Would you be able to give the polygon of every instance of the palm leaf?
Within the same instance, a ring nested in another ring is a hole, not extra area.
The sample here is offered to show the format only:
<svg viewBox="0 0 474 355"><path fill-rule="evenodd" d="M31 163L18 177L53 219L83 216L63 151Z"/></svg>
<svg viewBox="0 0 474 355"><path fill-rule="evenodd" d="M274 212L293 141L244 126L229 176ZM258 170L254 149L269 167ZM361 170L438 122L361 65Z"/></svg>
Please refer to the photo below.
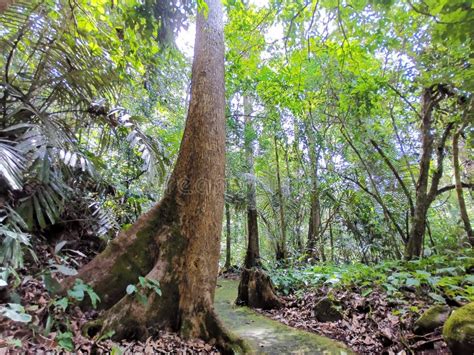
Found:
<svg viewBox="0 0 474 355"><path fill-rule="evenodd" d="M0 139L0 177L2 177L13 190L22 190L22 177L25 165L24 162L24 158L21 154L19 150L14 146L15 143L5 139Z"/></svg>

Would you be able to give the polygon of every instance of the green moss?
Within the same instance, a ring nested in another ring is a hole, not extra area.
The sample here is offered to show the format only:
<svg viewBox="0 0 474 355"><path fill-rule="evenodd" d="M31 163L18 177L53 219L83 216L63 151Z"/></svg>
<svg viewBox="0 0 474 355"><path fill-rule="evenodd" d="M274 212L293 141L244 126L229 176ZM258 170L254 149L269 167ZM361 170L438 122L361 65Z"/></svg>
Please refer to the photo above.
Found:
<svg viewBox="0 0 474 355"><path fill-rule="evenodd" d="M351 354L353 353L342 344L328 338L322 337L312 333L292 328L257 313L246 307L235 306L234 303L237 296L238 280L218 280L218 286L216 290L215 305L215 309L219 317L226 327L235 334L245 339L253 349L252 353L267 353L274 354L287 353L310 354L318 353L339 354Z"/></svg>
<svg viewBox="0 0 474 355"><path fill-rule="evenodd" d="M448 318L450 311L450 307L443 305L435 305L430 308L421 315L419 319L415 322L414 326L414 330L416 334L425 334L434 331L438 327L442 326Z"/></svg>
<svg viewBox="0 0 474 355"><path fill-rule="evenodd" d="M443 326L443 336L449 347L453 353L462 355L465 354L472 354L472 349L474 349L474 302L472 302L454 311Z"/></svg>

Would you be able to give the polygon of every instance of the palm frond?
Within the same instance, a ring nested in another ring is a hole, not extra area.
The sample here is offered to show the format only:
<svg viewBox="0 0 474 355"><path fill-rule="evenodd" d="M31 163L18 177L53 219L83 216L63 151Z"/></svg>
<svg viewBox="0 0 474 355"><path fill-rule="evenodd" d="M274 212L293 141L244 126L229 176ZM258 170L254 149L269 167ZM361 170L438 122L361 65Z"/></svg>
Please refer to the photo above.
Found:
<svg viewBox="0 0 474 355"><path fill-rule="evenodd" d="M22 186L23 178L23 173L25 166L24 162L24 158L19 151L15 146L15 142L0 138L0 177L3 178L12 190L21 190Z"/></svg>

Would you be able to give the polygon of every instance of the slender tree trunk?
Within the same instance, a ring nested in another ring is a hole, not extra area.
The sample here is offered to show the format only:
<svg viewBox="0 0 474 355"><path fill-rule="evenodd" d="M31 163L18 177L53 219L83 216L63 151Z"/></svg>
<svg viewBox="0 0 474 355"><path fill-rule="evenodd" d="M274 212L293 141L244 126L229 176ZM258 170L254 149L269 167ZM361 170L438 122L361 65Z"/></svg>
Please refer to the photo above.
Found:
<svg viewBox="0 0 474 355"><path fill-rule="evenodd" d="M251 119L252 108L250 100L248 96L244 96L243 101L244 105L245 127L245 151L246 155L247 169L249 176L249 181L247 185L247 219L248 243L244 266L240 279L236 304L265 309L278 308L283 304L279 297L276 294L270 278L261 268L259 249L259 242L257 212L256 199L256 183L254 175L254 154L253 141L255 136Z"/></svg>
<svg viewBox="0 0 474 355"><path fill-rule="evenodd" d="M101 298L103 307L110 307L96 324L102 333L114 330L114 339L131 338L145 339L156 334L161 328L176 331L186 338L198 337L215 343L226 351L235 343L223 327L214 312L213 303L217 275L224 201L225 130L224 101L224 52L222 10L220 0L207 0L208 10L206 15L199 13L197 17L195 50L192 72L191 99L183 138L178 158L162 201L139 219L128 231L122 233L106 249L81 270L77 276L66 280L63 285L65 290L78 278L91 285ZM136 284L140 275L160 283L161 296L151 289L137 285L138 292L147 299L145 303L140 302L136 294L126 295L125 291L128 284Z"/></svg>
<svg viewBox="0 0 474 355"><path fill-rule="evenodd" d="M309 142L308 145L311 168L311 179L312 183L311 196L311 202L310 215L308 229L308 235L306 249L307 255L312 258L319 258L323 261L322 243L320 239L321 237L321 211L319 191L318 180L318 171L319 149L316 154L314 145ZM318 256L318 248L319 249L319 255Z"/></svg>
<svg viewBox="0 0 474 355"><path fill-rule="evenodd" d="M331 262L333 262L335 261L334 244L334 240L332 224L333 223L329 224L330 243L331 251Z"/></svg>
<svg viewBox="0 0 474 355"><path fill-rule="evenodd" d="M458 200L461 218L463 222L465 230L467 234L469 242L474 247L474 235L469 218L464 198L462 185L461 178L461 172L459 158L459 137L467 124L465 123L457 130L453 136L452 149L453 147L453 162L455 181L455 187Z"/></svg>
<svg viewBox="0 0 474 355"><path fill-rule="evenodd" d="M320 148L316 149L315 140L312 127L311 128L307 122L305 125L305 134L306 146L308 150L308 154L310 163L310 177L311 181L310 206L310 212L308 224L308 234L306 246L306 254L312 259L322 259L321 252L317 250L321 248L322 243L319 241L321 229L321 211L319 191L318 180L318 171L319 164ZM312 120L312 115L310 111L310 117Z"/></svg>
<svg viewBox="0 0 474 355"><path fill-rule="evenodd" d="M367 173L370 182L374 192L372 192L362 184L360 182L352 180L354 182L367 193L373 197L382 208L384 212L384 216L387 220L391 221L396 230L400 236L403 242L406 244L407 238L402 230L392 212L388 208L380 192L377 184L373 176L372 171L370 167L359 151L354 144L349 134L345 130L344 125L342 130L341 128L341 133L357 156L359 160L364 167Z"/></svg>
<svg viewBox="0 0 474 355"><path fill-rule="evenodd" d="M226 257L224 267L226 270L230 269L231 265L231 225L230 208L229 203L225 203L226 228Z"/></svg>
<svg viewBox="0 0 474 355"><path fill-rule="evenodd" d="M244 95L243 100L245 123L245 150L247 167L247 171L249 176L247 186L247 222L248 242L245 260L245 268L251 268L260 265L258 226L256 196L256 183L254 169L254 132L251 115L252 113L252 105L249 97Z"/></svg>
<svg viewBox="0 0 474 355"><path fill-rule="evenodd" d="M280 169L278 149L276 135L274 138L275 150L276 168L277 176L277 184L279 204L280 221L281 235L281 239L279 243L277 243L276 258L277 261L282 261L286 260L287 254L286 245L287 241L286 230L286 223L285 216L284 203L282 189Z"/></svg>
<svg viewBox="0 0 474 355"><path fill-rule="evenodd" d="M424 89L422 97L421 128L421 154L419 168L419 176L417 182L416 189L415 208L408 242L405 251L405 258L410 259L421 257L428 210L437 194L439 182L442 176L443 171L444 149L445 144L454 123L449 123L446 127L444 132L437 147L437 166L435 171L432 175L430 188L429 183L430 167L434 149L433 120L433 111L435 106L445 97L446 93L441 86L433 86Z"/></svg>
<svg viewBox="0 0 474 355"><path fill-rule="evenodd" d="M296 227L295 234L295 244L296 249L299 253L303 253L304 252L303 247L303 243L301 230L302 212L303 211L301 207L298 207L295 218L295 223Z"/></svg>
<svg viewBox="0 0 474 355"><path fill-rule="evenodd" d="M423 237L426 226L426 216L429 205L428 200L428 195L429 171L433 149L432 117L433 105L432 91L426 88L423 93L422 102L421 143L421 156L419 166L419 176L417 181L416 190L415 209L408 243L406 247L406 257L410 259L421 256Z"/></svg>
<svg viewBox="0 0 474 355"><path fill-rule="evenodd" d="M307 255L313 258L323 259L322 247L321 246L322 244L320 239L321 237L320 233L321 229L321 212L319 194L316 189L315 184L313 184L313 189L311 197L311 205L309 222L308 229L308 236L306 250Z"/></svg>
<svg viewBox="0 0 474 355"><path fill-rule="evenodd" d="M430 226L429 220L427 218L427 225L426 223L428 235L429 236L430 244L434 251L436 252L436 246L434 242Z"/></svg>

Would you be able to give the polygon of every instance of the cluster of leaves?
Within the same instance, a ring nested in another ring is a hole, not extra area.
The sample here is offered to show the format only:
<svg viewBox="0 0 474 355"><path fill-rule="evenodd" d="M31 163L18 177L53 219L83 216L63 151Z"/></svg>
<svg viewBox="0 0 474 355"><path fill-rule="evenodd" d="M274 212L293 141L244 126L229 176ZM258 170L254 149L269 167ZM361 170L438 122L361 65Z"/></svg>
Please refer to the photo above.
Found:
<svg viewBox="0 0 474 355"><path fill-rule="evenodd" d="M406 261L385 261L375 265L367 265L359 263L344 265L325 264L313 266L305 266L271 270L271 278L278 290L286 294L308 288L316 288L324 286L336 289L343 289L349 287L356 287L362 296L366 296L373 292L376 287L380 288L390 297L396 297L399 292L410 290L427 296L437 303L444 303L452 301L461 303L474 300L474 276L472 272L474 265L474 255L472 250L464 250L463 253L448 253L444 255L435 255L420 260Z"/></svg>
<svg viewBox="0 0 474 355"><path fill-rule="evenodd" d="M131 192L131 185L143 175L150 186L162 182L169 159L155 129L152 137L148 132L159 123L152 121L157 102L167 95L170 105L175 105L186 77L181 69L183 62L175 50L162 51L159 44L160 21L153 21L153 12L146 12L140 1L129 1L118 4L102 1L58 1L17 1L0 15L1 48L0 65L2 69L0 107L0 235L1 240L0 261L14 269L22 267L24 247L33 251L30 235L51 232L51 227L79 229L86 235L105 237L113 235L123 224L131 223L156 196L142 188ZM168 67L175 84L168 86L168 92L155 93L161 79L171 76L166 69L152 71L155 82L142 84L143 77L152 76L146 72L148 67L156 68L175 57L178 67ZM143 102L128 98L140 91L154 97L149 108L145 109ZM166 104L160 107L161 116L166 114ZM172 25L180 27L183 20L181 12L180 20ZM181 114L180 108L172 107L177 116ZM122 108L129 103L130 109ZM135 55L140 47L140 56Z"/></svg>
<svg viewBox="0 0 474 355"><path fill-rule="evenodd" d="M436 146L449 123L457 126L466 107L459 98L469 99L472 95L473 66L469 64L472 42L467 34L472 32L472 10L461 1L358 1L338 2L333 0L309 1L276 1L259 5L237 0L226 2L229 20L226 26L227 55L226 86L229 104L228 137L229 175L241 183L233 189L245 193L245 179L257 180L257 206L263 233L261 253L266 257L274 258L275 246L282 241L285 228L288 254L298 255L303 252L311 211L310 201L319 200L318 257L323 261L331 252L334 262L357 260L372 262L381 259L401 258L409 238L419 170L420 146L418 130L422 111L420 96L424 88L440 84L451 87L457 96L440 102L434 113L433 136ZM453 194L446 193L447 203L436 205L428 212L430 244L440 252L447 247L454 248L466 245L467 239L458 224L459 207ZM243 160L244 142L251 140L254 144L255 172L250 174ZM450 146L446 144L443 176L439 187L451 185ZM254 126L244 124L243 96L253 101L250 118ZM464 169L464 178L468 183L472 177L469 169ZM280 214L279 194L283 195L284 213ZM473 140L467 137L464 148L468 152ZM281 188L277 184L276 169L281 176ZM468 200L468 213L472 214L472 204ZM434 153L430 163L436 167ZM279 167L275 152L279 154Z"/></svg>
<svg viewBox="0 0 474 355"><path fill-rule="evenodd" d="M73 335L68 322L68 312L73 306L83 302L86 295L88 296L93 307L96 308L98 302L100 302L100 298L94 291L90 285L86 284L81 279L76 279L75 283L71 289L67 291L67 296L63 297L54 297L50 299L47 305L47 318L44 327L40 328L31 324L35 331L41 333L44 337L48 337L51 332L55 330L55 339L60 347L69 351L74 351ZM15 322L19 322L28 324L32 321L32 317L20 303L9 303L0 307L0 315L10 319ZM38 306L30 306L28 310L33 311L38 309Z"/></svg>

